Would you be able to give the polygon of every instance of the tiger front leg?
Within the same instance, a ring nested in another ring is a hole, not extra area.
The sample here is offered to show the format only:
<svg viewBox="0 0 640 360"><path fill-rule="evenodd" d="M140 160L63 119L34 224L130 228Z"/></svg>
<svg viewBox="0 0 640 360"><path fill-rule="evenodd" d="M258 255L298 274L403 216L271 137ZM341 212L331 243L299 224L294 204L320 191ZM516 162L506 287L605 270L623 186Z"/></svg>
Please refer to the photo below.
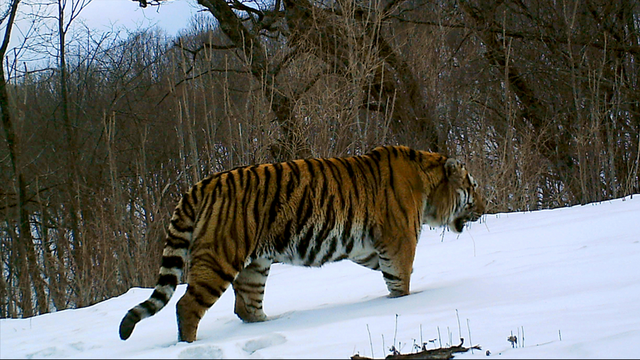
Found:
<svg viewBox="0 0 640 360"><path fill-rule="evenodd" d="M235 307L234 312L245 322L259 322L267 320L267 317L263 310L263 300L266 282L272 261L264 258L260 258L253 261L242 270L233 283L235 295Z"/></svg>
<svg viewBox="0 0 640 360"><path fill-rule="evenodd" d="M399 275L395 275L389 272L383 271L383 277L386 283L387 287L389 291L389 297L394 298L409 295L410 291L410 276Z"/></svg>
<svg viewBox="0 0 640 360"><path fill-rule="evenodd" d="M410 280L415 252L416 242L415 240L404 238L396 238L391 244L378 250L380 269L389 291L389 297L394 298L409 295L410 291Z"/></svg>

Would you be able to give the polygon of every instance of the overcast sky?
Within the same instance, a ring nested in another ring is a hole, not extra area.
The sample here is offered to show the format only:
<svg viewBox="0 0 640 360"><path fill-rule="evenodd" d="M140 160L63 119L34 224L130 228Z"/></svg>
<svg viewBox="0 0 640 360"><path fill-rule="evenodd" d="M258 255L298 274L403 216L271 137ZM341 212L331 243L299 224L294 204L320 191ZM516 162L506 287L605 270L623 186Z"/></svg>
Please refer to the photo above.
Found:
<svg viewBox="0 0 640 360"><path fill-rule="evenodd" d="M175 35L183 28L187 27L189 20L201 7L197 5L196 0L177 0L169 1L161 6L149 6L146 8L139 7L138 3L131 0L94 0L81 12L81 17L86 20L87 24L92 28L103 30L110 28L111 24L118 26L124 26L128 28L134 29L139 26L144 27L151 25L155 25L167 31L168 35Z"/></svg>
<svg viewBox="0 0 640 360"><path fill-rule="evenodd" d="M192 17L203 8L197 4L197 0L171 0L166 2L161 6L149 6L145 8L141 8L138 3L131 0L93 0L81 13L79 17L73 24L78 29L80 21L85 22L90 29L100 31L108 31L112 29L126 28L133 30L139 28L146 28L154 25L165 30L169 36L176 36L180 30L187 28ZM23 35L30 28L31 20L27 20L28 7L24 5L30 2L24 1L19 6L19 12L18 19L12 31L9 49L16 47L22 42ZM7 9L8 3L4 0L0 0L0 12ZM0 36L4 37L5 28L0 29ZM30 59L22 57L21 61L29 61ZM49 11L54 12L54 8L50 6ZM2 25L7 25L5 21Z"/></svg>

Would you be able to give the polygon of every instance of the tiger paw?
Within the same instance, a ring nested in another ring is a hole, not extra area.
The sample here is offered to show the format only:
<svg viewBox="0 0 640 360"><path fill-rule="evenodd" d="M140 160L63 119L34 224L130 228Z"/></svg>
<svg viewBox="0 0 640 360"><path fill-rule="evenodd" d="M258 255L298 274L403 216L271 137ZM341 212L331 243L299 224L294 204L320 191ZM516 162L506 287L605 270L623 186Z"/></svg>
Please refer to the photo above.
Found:
<svg viewBox="0 0 640 360"><path fill-rule="evenodd" d="M410 292L392 291L391 291L388 296L390 298L396 298L405 296L410 294Z"/></svg>
<svg viewBox="0 0 640 360"><path fill-rule="evenodd" d="M266 315L260 308L260 311L256 311L250 312L247 306L236 306L234 310L235 314L244 322L247 323L262 322L268 320Z"/></svg>

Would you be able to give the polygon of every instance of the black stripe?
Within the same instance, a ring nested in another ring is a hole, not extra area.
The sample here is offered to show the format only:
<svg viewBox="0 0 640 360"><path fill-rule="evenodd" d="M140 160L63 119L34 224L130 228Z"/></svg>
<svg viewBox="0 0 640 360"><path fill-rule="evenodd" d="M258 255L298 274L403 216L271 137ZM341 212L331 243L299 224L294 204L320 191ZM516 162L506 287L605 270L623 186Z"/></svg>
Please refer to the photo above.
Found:
<svg viewBox="0 0 640 360"><path fill-rule="evenodd" d="M342 254L339 256L335 259L334 258L334 262L337 262L348 258L349 256L345 254Z"/></svg>
<svg viewBox="0 0 640 360"><path fill-rule="evenodd" d="M340 171L337 164L336 165L334 161L331 160L335 160L337 161L340 159L330 159L326 161L327 166L336 182L339 183L342 181L342 177Z"/></svg>
<svg viewBox="0 0 640 360"><path fill-rule="evenodd" d="M141 315L138 309L138 308L135 307L128 311L128 315L124 318L128 317L131 318L132 322L135 323L139 322L141 319ZM146 308L144 309L148 312L150 311ZM142 306L142 304L139 305Z"/></svg>
<svg viewBox="0 0 640 360"><path fill-rule="evenodd" d="M193 226L187 225L188 226L179 225L179 222L183 222L181 218L172 218L170 222L171 226L178 231L184 233L188 233L193 232ZM180 210L176 209L176 212Z"/></svg>
<svg viewBox="0 0 640 360"><path fill-rule="evenodd" d="M231 275L226 273L223 271L218 267L215 267L211 269L219 276L221 280L227 283L229 283L233 282L235 278Z"/></svg>
<svg viewBox="0 0 640 360"><path fill-rule="evenodd" d="M401 219L403 223L407 221L408 219L408 211L406 207L404 206L404 202L400 201L398 201L396 194L393 194L394 198L396 198L396 202L402 214L402 215ZM398 215L396 214L395 214L396 216Z"/></svg>
<svg viewBox="0 0 640 360"><path fill-rule="evenodd" d="M265 287L265 282L240 282L236 281L234 284L234 288L235 287L241 286L251 290L260 291L261 287L263 291Z"/></svg>
<svg viewBox="0 0 640 360"><path fill-rule="evenodd" d="M416 161L417 157L417 153L414 149L410 149L408 150L409 154L409 159L412 161Z"/></svg>
<svg viewBox="0 0 640 360"><path fill-rule="evenodd" d="M288 162L288 163L293 172L293 173L298 181L300 180L300 169L296 162L294 161L293 161Z"/></svg>
<svg viewBox="0 0 640 360"><path fill-rule="evenodd" d="M398 157L398 151L397 147L393 146L395 147L391 147L391 150L394 156L397 157Z"/></svg>
<svg viewBox="0 0 640 360"><path fill-rule="evenodd" d="M362 156L354 157L354 161L359 171L362 175L362 178L370 185L371 189L375 189L376 180L374 172L372 167L369 161L365 160ZM369 174L367 174L367 170L364 165L369 168Z"/></svg>
<svg viewBox="0 0 640 360"><path fill-rule="evenodd" d="M384 271L382 271L383 277L388 280L394 281L398 281L402 279L392 274L388 273Z"/></svg>
<svg viewBox="0 0 640 360"><path fill-rule="evenodd" d="M155 289L150 297L158 300L161 302L166 305L169 301L170 300L168 296L162 292L161 292L156 289Z"/></svg>
<svg viewBox="0 0 640 360"><path fill-rule="evenodd" d="M382 160L381 159L381 156L380 149L374 149L370 154L372 157L378 161Z"/></svg>
<svg viewBox="0 0 640 360"><path fill-rule="evenodd" d="M190 199L189 193L187 193L183 195L182 202L182 208L185 215L193 222L195 219L195 212L191 202Z"/></svg>
<svg viewBox="0 0 640 360"><path fill-rule="evenodd" d="M343 237L342 243L346 245L345 251L348 255L352 251L354 243L351 235L351 231L353 224L353 207L349 206L347 218L346 217L345 222L342 236Z"/></svg>
<svg viewBox="0 0 640 360"><path fill-rule="evenodd" d="M248 256L251 250L251 245L252 239L249 238L248 210L248 205L247 198L250 192L251 187L252 173L248 173L246 179L246 184L240 183L241 188L243 193L240 205L242 216L243 222L242 227L243 227L245 251L245 256Z"/></svg>
<svg viewBox="0 0 640 360"><path fill-rule="evenodd" d="M195 285L203 289L208 292L211 296L218 298L221 296L223 291L218 288L211 286L212 285L207 282L203 281L199 281L195 282Z"/></svg>
<svg viewBox="0 0 640 360"><path fill-rule="evenodd" d="M366 171L362 164L364 160L363 159L361 156L358 156L353 158L353 162L357 168L358 171L362 174L365 179L366 177Z"/></svg>
<svg viewBox="0 0 640 360"><path fill-rule="evenodd" d="M192 195L195 197L199 194L198 198L200 202L201 201L204 199L205 191L205 186L202 182L195 184L192 191ZM198 215L199 214L196 214L196 219ZM212 179L212 178L213 177L209 178ZM211 181L210 179L209 182Z"/></svg>
<svg viewBox="0 0 640 360"><path fill-rule="evenodd" d="M375 244L379 239L375 239L375 235L374 226L376 225L371 225L369 226L368 227L368 233L370 241L371 241ZM362 240L364 240L363 238Z"/></svg>
<svg viewBox="0 0 640 360"><path fill-rule="evenodd" d="M305 159L303 160L307 166L307 169L310 173L311 177L313 177L314 170L313 168L313 164L310 159Z"/></svg>
<svg viewBox="0 0 640 360"><path fill-rule="evenodd" d="M209 309L213 304L214 303L207 303L203 298L203 294L199 292L197 292L195 287L190 285L189 285L187 289L187 292L191 295L192 295L194 299L201 307Z"/></svg>
<svg viewBox="0 0 640 360"><path fill-rule="evenodd" d="M270 268L269 266L264 268L259 265L255 262L251 262L247 267L248 270L249 268L249 271L255 272L265 277L268 276Z"/></svg>
<svg viewBox="0 0 640 360"><path fill-rule="evenodd" d="M269 191L270 181L271 177L270 168L269 166L265 166L264 169L264 184L263 186L264 190L264 194L262 204L263 209L267 206Z"/></svg>
<svg viewBox="0 0 640 360"><path fill-rule="evenodd" d="M329 246L329 248L327 252L321 260L320 264L322 265L323 264L327 262L335 253L337 245L337 238L335 237L333 237Z"/></svg>
<svg viewBox="0 0 640 360"><path fill-rule="evenodd" d="M236 215L234 211L237 202L235 178L230 173L227 179L227 187L226 192L223 197L224 201L223 205L226 205L226 208L222 205L220 213L225 215L217 218L222 219L220 223L231 225L231 229L226 229L222 226L218 226L218 229L223 232L226 231L230 231L234 230ZM219 234L221 237L225 235L224 233ZM239 242L239 239L234 240ZM238 235L237 234L229 234L232 235Z"/></svg>
<svg viewBox="0 0 640 360"><path fill-rule="evenodd" d="M335 224L335 211L333 207L334 202L333 200L334 196L332 195L328 197L328 203L326 212L325 219L322 229L319 234L319 238L323 241L327 236L330 231L334 228Z"/></svg>
<svg viewBox="0 0 640 360"><path fill-rule="evenodd" d="M394 179L394 173L391 162L391 157L388 157L388 163L389 181L389 185L391 189L393 189L395 188Z"/></svg>
<svg viewBox="0 0 640 360"><path fill-rule="evenodd" d="M256 195L252 197L253 201L253 213L256 231L256 236L260 235L258 230L261 223L259 217L259 206L257 200L261 193L262 189L260 185L260 179L255 167L249 169L252 175L256 180L256 184L257 190Z"/></svg>
<svg viewBox="0 0 640 360"><path fill-rule="evenodd" d="M372 165L371 164L371 158L367 156L358 156L356 162L360 163L360 170L362 173L362 178L363 176L366 180L367 179L373 183L377 183L376 175Z"/></svg>
<svg viewBox="0 0 640 360"><path fill-rule="evenodd" d="M148 300L147 300L143 302L138 305L143 308L149 315L154 315L157 311L159 309L157 309L155 304ZM141 315L143 314L139 314L140 319L142 317Z"/></svg>
<svg viewBox="0 0 640 360"><path fill-rule="evenodd" d="M291 232L292 224L293 220L289 220L285 225L283 233L281 236L277 236L274 240L274 250L278 253L282 253L283 251L286 247L290 240L291 236Z"/></svg>
<svg viewBox="0 0 640 360"><path fill-rule="evenodd" d="M283 168L281 163L276 163L278 164L274 164L275 176L276 181L275 182L275 191L271 205L269 211L269 222L270 224L274 223L276 217L278 212L278 207L280 204L280 190L282 186L281 182L282 178Z"/></svg>
<svg viewBox="0 0 640 360"><path fill-rule="evenodd" d="M373 154L369 157L372 162L376 165L374 166L376 171L375 172L372 166L372 172L375 177L375 173L377 173L377 182L380 183L382 179L382 176L380 166L380 162L381 158L379 152L378 154L377 152L375 157Z"/></svg>
<svg viewBox="0 0 640 360"><path fill-rule="evenodd" d="M205 198L204 197L205 192L205 188L209 185L214 178L215 174L204 179L199 183L194 186L199 186L200 198L201 199Z"/></svg>
<svg viewBox="0 0 640 360"><path fill-rule="evenodd" d="M166 239L165 247L170 247L174 249L185 249L189 248L190 244L191 243L187 240L182 238L179 238L169 232Z"/></svg>
<svg viewBox="0 0 640 360"><path fill-rule="evenodd" d="M315 159L317 162L320 171L318 172L320 175L322 183L322 186L319 199L320 201L320 207L323 208L328 196L328 180L325 174L325 168L322 160Z"/></svg>
<svg viewBox="0 0 640 360"><path fill-rule="evenodd" d="M339 201L339 205L337 206L343 207L345 203L344 196L343 198L342 180L341 173L339 168L333 161L329 160L326 163L334 179L335 179L334 183L338 190L334 192L337 194Z"/></svg>
<svg viewBox="0 0 640 360"><path fill-rule="evenodd" d="M348 159L340 159L343 164L345 167L349 175L349 177L354 178L355 176L355 174L350 162Z"/></svg>
<svg viewBox="0 0 640 360"><path fill-rule="evenodd" d="M289 171L289 176L286 181L286 185L285 194L283 201L287 203L290 201L293 194L297 187L298 182L294 177L293 173Z"/></svg>
<svg viewBox="0 0 640 360"><path fill-rule="evenodd" d="M204 220L202 226L199 230L199 234L205 234L209 225L211 221L209 221L211 218L217 197L215 191L218 186L221 183L218 181L215 186L212 192L211 192L204 198L203 209L198 217L200 221ZM193 240L197 241L200 239L195 239Z"/></svg>
<svg viewBox="0 0 640 360"><path fill-rule="evenodd" d="M210 176L209 176L204 179L200 181L200 184L204 187L208 185L214 178L214 177L218 175L219 174L215 174Z"/></svg>
<svg viewBox="0 0 640 360"><path fill-rule="evenodd" d="M374 252L373 252L365 258L358 261L361 262L359 263L365 264L372 260L374 257L379 256Z"/></svg>
<svg viewBox="0 0 640 360"><path fill-rule="evenodd" d="M303 264L304 266L308 266L309 267L313 265L316 257L317 255L317 251L316 247L309 247L307 255ZM316 237L316 245L319 241Z"/></svg>
<svg viewBox="0 0 640 360"><path fill-rule="evenodd" d="M335 214L333 208L333 196L330 196L327 203L327 208L325 218L321 228L315 240L314 248L313 246L312 251L308 255L307 259L309 264L315 263L315 258L321 247L324 241L326 241L328 236L329 232L333 229L335 220Z"/></svg>
<svg viewBox="0 0 640 360"><path fill-rule="evenodd" d="M348 236L348 237L346 240L345 250L346 254L350 254L353 249L354 245L354 239L352 236Z"/></svg>
<svg viewBox="0 0 640 360"><path fill-rule="evenodd" d="M226 178L226 182L227 188L226 190L228 195L232 199L236 197L236 189L235 176L236 172L229 172Z"/></svg>
<svg viewBox="0 0 640 360"><path fill-rule="evenodd" d="M184 263L183 258L179 256L163 256L162 258L162 262L161 267L168 268L177 268L182 269L184 265Z"/></svg>
<svg viewBox="0 0 640 360"><path fill-rule="evenodd" d="M307 230L307 231L302 237L299 241L298 244L297 248L299 257L303 259L307 257L306 256L310 246L309 246L311 241L315 234L315 225L312 224Z"/></svg>
<svg viewBox="0 0 640 360"><path fill-rule="evenodd" d="M176 275L170 274L162 274L164 275L160 275L158 280L156 285L163 286L169 285L175 289L178 283L178 279Z"/></svg>
<svg viewBox="0 0 640 360"><path fill-rule="evenodd" d="M243 168L236 170L236 173L238 177L238 181L241 187L244 179L244 168Z"/></svg>
<svg viewBox="0 0 640 360"><path fill-rule="evenodd" d="M354 194L356 200L359 199L359 191L356 177L352 167L348 160L340 158L337 158L345 169L347 170L349 176L348 176L352 184L352 186Z"/></svg>
<svg viewBox="0 0 640 360"><path fill-rule="evenodd" d="M224 226L228 224L227 219L229 219L230 200L228 194L221 194L220 196L216 196L216 201L218 205L217 211L213 211L210 217L206 217L205 224L199 234L206 234L206 230L210 222L214 227L214 237L219 238L224 235L229 235L225 233L229 230ZM212 218L214 215L212 214L216 214L215 220ZM216 243L220 245L220 242ZM214 208L212 205L212 209Z"/></svg>
<svg viewBox="0 0 640 360"><path fill-rule="evenodd" d="M238 283L234 284L234 288L236 291L240 291L243 293L257 295L264 295L264 289L259 289L249 286L244 286L244 284L236 284Z"/></svg>
<svg viewBox="0 0 640 360"><path fill-rule="evenodd" d="M310 187L306 186L303 193L298 203L296 210L296 215L297 223L296 234L300 234L307 222L309 217L311 216L312 208L311 200L309 194L309 188Z"/></svg>
<svg viewBox="0 0 640 360"><path fill-rule="evenodd" d="M376 184L380 184L381 175L379 163L376 162L371 159L368 159L363 162L369 167L370 173L371 171L371 176L374 180Z"/></svg>

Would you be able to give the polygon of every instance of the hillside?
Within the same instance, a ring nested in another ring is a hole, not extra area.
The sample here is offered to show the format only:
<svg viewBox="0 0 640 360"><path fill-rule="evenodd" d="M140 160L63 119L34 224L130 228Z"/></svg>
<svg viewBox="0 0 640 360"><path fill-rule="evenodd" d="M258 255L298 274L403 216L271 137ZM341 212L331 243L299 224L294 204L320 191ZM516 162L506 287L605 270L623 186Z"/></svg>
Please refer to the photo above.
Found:
<svg viewBox="0 0 640 360"><path fill-rule="evenodd" d="M411 352L415 342L437 339L427 345L431 348L451 342L458 344L459 330L467 346L470 328L472 343L481 345L483 350L457 355L456 358L487 358L485 351L498 358L637 358L640 339L640 235L640 197L636 197L555 210L489 215L469 227L459 236L441 229L423 231L415 259L411 296L389 299L381 274L345 261L316 269L274 265L267 283L264 308L272 320L256 324L243 324L233 313L233 291L227 291L202 320L196 343L176 343L175 303L186 289L182 284L165 310L139 324L130 339L124 343L118 336L118 325L127 310L150 295L151 289L135 288L120 296L86 308L62 311L26 319L0 319L0 358L348 358L357 353L364 356L384 357L393 343L404 353ZM512 333L519 336L518 347L513 348L507 339Z"/></svg>

